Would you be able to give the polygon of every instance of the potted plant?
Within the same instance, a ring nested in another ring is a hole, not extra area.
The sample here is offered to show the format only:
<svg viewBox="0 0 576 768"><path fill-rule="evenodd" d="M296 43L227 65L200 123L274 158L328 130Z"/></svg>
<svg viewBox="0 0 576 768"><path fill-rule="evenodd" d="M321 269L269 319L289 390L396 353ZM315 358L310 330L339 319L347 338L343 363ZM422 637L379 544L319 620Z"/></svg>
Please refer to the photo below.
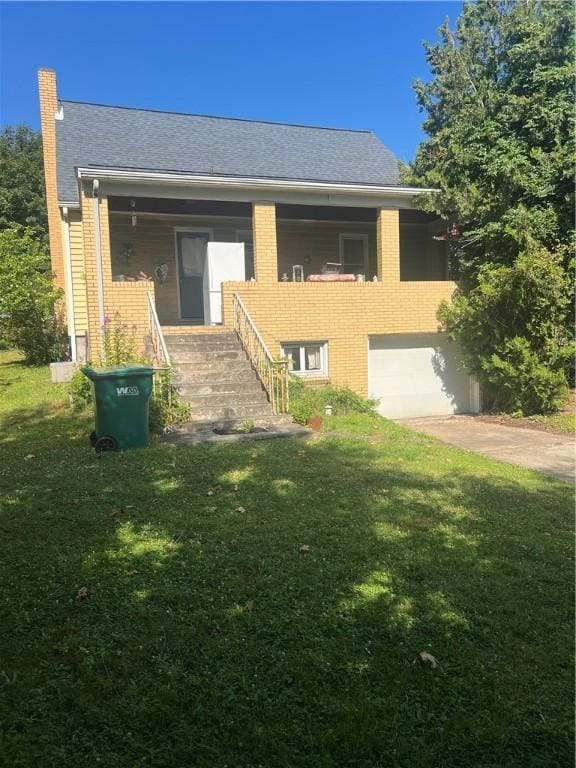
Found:
<svg viewBox="0 0 576 768"><path fill-rule="evenodd" d="M315 413L309 417L306 422L307 426L308 426L314 431L320 431L322 426L322 417L319 413Z"/></svg>

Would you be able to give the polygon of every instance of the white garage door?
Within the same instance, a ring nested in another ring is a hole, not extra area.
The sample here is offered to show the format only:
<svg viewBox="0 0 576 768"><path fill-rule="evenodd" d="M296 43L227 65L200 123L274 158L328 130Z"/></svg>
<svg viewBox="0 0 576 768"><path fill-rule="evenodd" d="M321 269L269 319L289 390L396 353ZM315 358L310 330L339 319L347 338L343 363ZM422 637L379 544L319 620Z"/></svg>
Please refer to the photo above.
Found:
<svg viewBox="0 0 576 768"><path fill-rule="evenodd" d="M390 418L419 417L478 411L478 397L476 384L472 378L458 366L454 353L454 345L441 334L389 334L369 337L369 385L370 395L380 399L378 410L383 415Z"/></svg>

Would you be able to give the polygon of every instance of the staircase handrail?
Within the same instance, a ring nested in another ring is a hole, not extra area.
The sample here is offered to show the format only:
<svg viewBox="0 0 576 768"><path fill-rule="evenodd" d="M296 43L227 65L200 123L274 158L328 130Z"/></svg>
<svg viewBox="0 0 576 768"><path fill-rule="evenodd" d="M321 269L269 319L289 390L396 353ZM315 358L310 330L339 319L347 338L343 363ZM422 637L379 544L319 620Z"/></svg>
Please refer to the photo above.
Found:
<svg viewBox="0 0 576 768"><path fill-rule="evenodd" d="M287 413L289 405L288 372L288 360L274 360L245 306L240 296L235 292L233 299L234 328L246 353L262 384L268 395L274 414Z"/></svg>
<svg viewBox="0 0 576 768"><path fill-rule="evenodd" d="M171 367L170 359L166 343L156 310L154 294L148 291L148 314L150 338L156 363L167 367Z"/></svg>

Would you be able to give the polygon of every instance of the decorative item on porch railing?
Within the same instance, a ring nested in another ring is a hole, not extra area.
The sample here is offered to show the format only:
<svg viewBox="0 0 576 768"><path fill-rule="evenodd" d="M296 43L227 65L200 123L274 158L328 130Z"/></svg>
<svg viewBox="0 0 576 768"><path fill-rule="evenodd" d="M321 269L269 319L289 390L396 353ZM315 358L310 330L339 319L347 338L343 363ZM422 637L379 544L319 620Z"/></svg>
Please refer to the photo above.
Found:
<svg viewBox="0 0 576 768"><path fill-rule="evenodd" d="M148 292L148 308L149 330L150 337L154 358L155 364L161 367L170 367L170 359L160 323L157 315L154 296L153 292Z"/></svg>
<svg viewBox="0 0 576 768"><path fill-rule="evenodd" d="M234 319L234 328L249 359L261 381L269 397L274 414L287 413L289 404L288 387L288 360L278 361L274 360L263 340L239 295L234 293L233 303Z"/></svg>

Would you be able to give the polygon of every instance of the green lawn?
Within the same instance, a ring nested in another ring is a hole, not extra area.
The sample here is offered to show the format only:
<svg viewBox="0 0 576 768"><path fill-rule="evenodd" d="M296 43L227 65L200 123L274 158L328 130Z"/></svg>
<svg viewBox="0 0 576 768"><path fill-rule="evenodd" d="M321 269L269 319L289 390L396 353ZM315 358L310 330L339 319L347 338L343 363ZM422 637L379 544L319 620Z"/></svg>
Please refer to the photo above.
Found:
<svg viewBox="0 0 576 768"><path fill-rule="evenodd" d="M0 765L12 768L205 768L523 768L572 766L573 509L570 486L538 474L453 449L377 418L333 418L332 431L313 441L284 440L139 451L96 457L87 444L88 420L69 414L63 389L47 384L47 370L25 370L4 352L0 366ZM425 649L440 660L435 670L414 659Z"/></svg>

